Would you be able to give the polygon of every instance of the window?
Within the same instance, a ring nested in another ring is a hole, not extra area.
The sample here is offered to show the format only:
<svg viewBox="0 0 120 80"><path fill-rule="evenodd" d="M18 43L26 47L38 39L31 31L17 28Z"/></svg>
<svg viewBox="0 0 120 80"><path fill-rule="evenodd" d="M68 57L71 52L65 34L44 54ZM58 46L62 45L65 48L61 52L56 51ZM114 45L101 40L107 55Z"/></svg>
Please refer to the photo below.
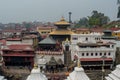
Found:
<svg viewBox="0 0 120 80"><path fill-rule="evenodd" d="M86 38L86 41L88 41L88 38Z"/></svg>
<svg viewBox="0 0 120 80"><path fill-rule="evenodd" d="M78 38L77 37L73 37L72 40L78 40Z"/></svg>
<svg viewBox="0 0 120 80"><path fill-rule="evenodd" d="M100 53L100 56L102 56L102 53Z"/></svg>
<svg viewBox="0 0 120 80"><path fill-rule="evenodd" d="M110 56L111 54L109 51L108 55Z"/></svg>
<svg viewBox="0 0 120 80"><path fill-rule="evenodd" d="M103 54L106 55L106 53Z"/></svg>
<svg viewBox="0 0 120 80"><path fill-rule="evenodd" d="M84 53L82 53L82 56L84 56Z"/></svg>
<svg viewBox="0 0 120 80"><path fill-rule="evenodd" d="M93 53L91 53L91 56L93 56Z"/></svg>
<svg viewBox="0 0 120 80"><path fill-rule="evenodd" d="M86 53L86 56L90 55L88 54L90 53Z"/></svg>
<svg viewBox="0 0 120 80"><path fill-rule="evenodd" d="M96 57L98 54L99 53L95 53Z"/></svg>
<svg viewBox="0 0 120 80"><path fill-rule="evenodd" d="M112 45L112 48L114 48L114 45Z"/></svg>

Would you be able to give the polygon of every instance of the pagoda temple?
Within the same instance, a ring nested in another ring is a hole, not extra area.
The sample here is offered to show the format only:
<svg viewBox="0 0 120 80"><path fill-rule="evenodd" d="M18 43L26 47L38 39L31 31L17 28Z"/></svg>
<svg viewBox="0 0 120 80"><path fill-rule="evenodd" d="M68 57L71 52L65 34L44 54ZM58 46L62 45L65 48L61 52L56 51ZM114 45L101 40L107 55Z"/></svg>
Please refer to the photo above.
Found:
<svg viewBox="0 0 120 80"><path fill-rule="evenodd" d="M67 38L70 40L71 36L70 35L74 33L70 30L69 25L70 27L70 23L68 22L62 17L60 21L54 23L55 26L57 26L57 29L50 33L49 36L50 36L54 39L60 41L65 41L66 37Z"/></svg>

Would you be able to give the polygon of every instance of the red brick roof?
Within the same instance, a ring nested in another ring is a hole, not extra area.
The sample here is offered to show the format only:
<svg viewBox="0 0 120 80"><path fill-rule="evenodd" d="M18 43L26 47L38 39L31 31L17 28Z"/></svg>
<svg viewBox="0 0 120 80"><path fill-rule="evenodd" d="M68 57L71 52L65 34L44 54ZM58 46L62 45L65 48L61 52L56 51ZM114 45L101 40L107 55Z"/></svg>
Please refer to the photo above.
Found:
<svg viewBox="0 0 120 80"><path fill-rule="evenodd" d="M76 28L76 30L83 31L89 31L89 29L87 28Z"/></svg>
<svg viewBox="0 0 120 80"><path fill-rule="evenodd" d="M118 28L112 27L114 28L110 28L109 30L114 31L120 30L120 28Z"/></svg>
<svg viewBox="0 0 120 80"><path fill-rule="evenodd" d="M95 28L90 28L90 31L95 32L102 32L106 29L99 27Z"/></svg>
<svg viewBox="0 0 120 80"><path fill-rule="evenodd" d="M19 50L30 51L34 51L34 50L31 45L19 44L14 44L12 45L8 45L7 48L3 49L4 50Z"/></svg>

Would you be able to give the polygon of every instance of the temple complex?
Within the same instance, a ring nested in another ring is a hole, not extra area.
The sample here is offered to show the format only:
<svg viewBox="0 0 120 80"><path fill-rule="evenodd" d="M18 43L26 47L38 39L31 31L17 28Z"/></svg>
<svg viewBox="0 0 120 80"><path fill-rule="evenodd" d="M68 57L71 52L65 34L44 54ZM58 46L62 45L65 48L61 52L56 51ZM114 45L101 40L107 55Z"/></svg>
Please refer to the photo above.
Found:
<svg viewBox="0 0 120 80"><path fill-rule="evenodd" d="M57 29L51 32L48 37L47 37L39 42L38 48L36 52L40 59L43 55L46 60L47 64L46 63L46 68L50 70L57 69L58 71L58 68L63 68L64 65L62 64L66 64L67 67L71 62L71 52L69 48L70 46L69 47L70 43L71 35L72 34L74 33L69 29L70 23L69 23L62 17L63 18L59 21L53 24L58 27L57 28ZM67 42L66 40L67 38ZM60 65L59 63L60 61ZM66 44L67 43L69 44Z"/></svg>

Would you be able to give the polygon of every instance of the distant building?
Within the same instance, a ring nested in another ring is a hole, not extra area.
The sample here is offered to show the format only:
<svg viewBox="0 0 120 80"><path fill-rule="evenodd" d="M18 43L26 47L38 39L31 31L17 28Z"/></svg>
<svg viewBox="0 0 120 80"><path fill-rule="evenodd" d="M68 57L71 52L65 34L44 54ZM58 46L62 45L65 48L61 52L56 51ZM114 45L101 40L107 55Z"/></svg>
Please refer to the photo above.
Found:
<svg viewBox="0 0 120 80"><path fill-rule="evenodd" d="M6 41L6 45L18 44L22 44L22 39L20 38L7 38Z"/></svg>
<svg viewBox="0 0 120 80"><path fill-rule="evenodd" d="M117 38L117 37L112 35L112 31L110 30L104 30L103 32L104 34L101 38L106 41L115 42L115 41Z"/></svg>
<svg viewBox="0 0 120 80"><path fill-rule="evenodd" d="M76 28L74 31L74 33L79 34L89 34L90 32L91 31L87 28Z"/></svg>
<svg viewBox="0 0 120 80"><path fill-rule="evenodd" d="M120 30L116 30L118 31L113 31L112 35L115 36L119 41L120 39Z"/></svg>
<svg viewBox="0 0 120 80"><path fill-rule="evenodd" d="M50 33L55 30L55 27L37 27L37 31L38 31L42 39L43 39L49 36L49 32Z"/></svg>
<svg viewBox="0 0 120 80"><path fill-rule="evenodd" d="M4 63L5 61L5 66L31 66L32 67L34 63L34 57L35 55L34 50L31 45L21 44L15 44L11 45L7 45L2 48Z"/></svg>
<svg viewBox="0 0 120 80"><path fill-rule="evenodd" d="M9 29L7 30L2 30L2 37L7 37L5 38L10 37L17 36L21 36L21 34L22 30L19 30Z"/></svg>
<svg viewBox="0 0 120 80"><path fill-rule="evenodd" d="M29 35L27 35L22 37L22 44L25 44L32 45L34 48L37 47L38 43L38 36L33 34Z"/></svg>
<svg viewBox="0 0 120 80"><path fill-rule="evenodd" d="M101 38L103 34L99 33L96 33L92 32L94 33L84 34L75 34L71 35L71 52L72 60L73 60L77 59L76 54L78 54L80 58L81 62L81 65L88 68L88 67L92 67L101 68L102 64L103 61L102 56L106 56L105 60L104 58L106 66L107 67L111 68L113 65L114 60L115 62L116 54L115 55L116 50L115 43L107 41L102 40Z"/></svg>
<svg viewBox="0 0 120 80"><path fill-rule="evenodd" d="M44 56L44 57L48 63L50 61L51 57L55 57L56 61L57 60L60 58L63 62L64 60L64 55L63 51L62 46L53 39L49 37L48 37L43 40L39 42L38 48L36 52L37 56L38 54L37 58L39 55L39 58L43 56Z"/></svg>

